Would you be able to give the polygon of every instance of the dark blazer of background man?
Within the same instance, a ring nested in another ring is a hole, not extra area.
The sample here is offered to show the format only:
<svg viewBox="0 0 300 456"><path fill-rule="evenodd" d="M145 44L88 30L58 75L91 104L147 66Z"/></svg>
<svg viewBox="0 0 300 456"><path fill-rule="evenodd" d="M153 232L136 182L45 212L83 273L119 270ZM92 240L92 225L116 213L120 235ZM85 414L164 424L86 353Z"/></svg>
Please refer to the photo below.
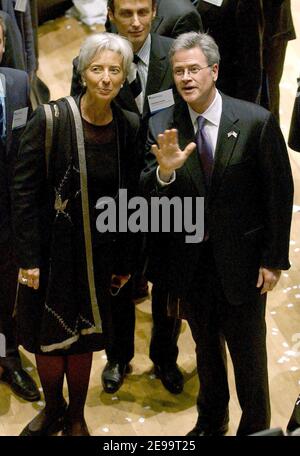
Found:
<svg viewBox="0 0 300 456"><path fill-rule="evenodd" d="M6 31L6 44L5 42L6 51L1 62L1 66L13 68L22 70L26 70L26 66L23 53L23 47L21 34L9 15L5 11L0 10L0 18L3 20Z"/></svg>
<svg viewBox="0 0 300 456"><path fill-rule="evenodd" d="M34 382L22 368L18 347L15 323L13 315L16 294L18 273L14 257L11 217L10 184L19 143L19 138L24 128L13 128L13 121L15 111L29 106L29 87L28 76L24 71L8 68L0 67L0 74L1 82L5 92L5 120L6 132L5 139L0 139L0 332L6 336L6 357L0 358L0 368L4 369L1 379L9 384L15 393L26 400L33 401L40 399L39 392Z"/></svg>
<svg viewBox="0 0 300 456"><path fill-rule="evenodd" d="M170 302L183 303L196 345L198 373L201 386L198 399L198 422L189 435L223 435L228 429L228 413L229 389L227 381L226 360L224 340L227 342L233 362L237 392L242 411L238 434L244 435L270 427L270 414L264 317L266 292L271 290L279 278L280 270L289 268L289 238L293 198L293 181L285 141L273 115L260 106L221 94L220 116L211 182L207 187L200 161L199 153L195 148L195 132L186 101L182 101L150 118L147 151L148 166L141 175L142 192L148 196L179 196L181 201L186 197L205 197L205 236L202 243L185 243L185 232L155 234L149 250L149 278L169 291ZM186 55L178 53L174 65L179 62L185 69L183 78L175 83L184 100L197 100L198 105L191 101L190 105L205 117L205 113L216 95L214 88L218 73L218 65L203 58L199 59L200 70L195 74L187 76L185 65ZM162 187L157 178L157 163L150 149L152 144L161 164L165 160L162 179L167 183L175 168L175 180ZM176 133L172 129L178 130L178 145L168 139L164 143L162 137L168 138ZM172 166L173 154L181 159L181 165Z"/></svg>
<svg viewBox="0 0 300 456"><path fill-rule="evenodd" d="M175 38L180 34L189 31L203 31L203 27L201 17L194 6L191 4L190 0L156 0L157 8L155 17L152 24L152 31L161 35Z"/></svg>
<svg viewBox="0 0 300 456"><path fill-rule="evenodd" d="M14 47L16 42L21 46L21 55L20 57L24 63L24 67L16 67L19 69L24 69L29 74L36 70L37 66L34 43L33 30L32 25L30 5L29 1L27 1L26 7L24 12L15 9L17 0L0 0L0 9L9 15L12 28L12 32L15 40L12 43L12 48L9 52L15 53ZM3 64L7 64L4 61Z"/></svg>
<svg viewBox="0 0 300 456"><path fill-rule="evenodd" d="M282 75L288 41L296 38L295 30L293 23L290 0L263 0L264 25L263 42L263 60L264 76L266 79L266 86L267 94L264 96L267 101L266 106L274 115L279 122L279 113L280 91L279 86Z"/></svg>
<svg viewBox="0 0 300 456"><path fill-rule="evenodd" d="M298 152L300 152L300 76L297 80L298 84L298 86L295 99L294 104L291 121L289 133L288 144L290 148Z"/></svg>
<svg viewBox="0 0 300 456"><path fill-rule="evenodd" d="M203 23L204 31L209 33L215 40L219 47L221 58L220 70L217 87L226 94L234 97L253 102L259 102L262 81L263 21L262 0L223 0L222 5L217 6L203 0L199 0L197 8Z"/></svg>

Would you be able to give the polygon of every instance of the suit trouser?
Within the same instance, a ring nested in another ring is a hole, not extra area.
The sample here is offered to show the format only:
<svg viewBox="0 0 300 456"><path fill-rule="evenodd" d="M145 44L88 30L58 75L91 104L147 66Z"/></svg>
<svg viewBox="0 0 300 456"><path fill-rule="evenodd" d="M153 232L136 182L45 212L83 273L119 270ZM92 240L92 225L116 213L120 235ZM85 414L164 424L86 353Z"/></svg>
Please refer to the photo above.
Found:
<svg viewBox="0 0 300 456"><path fill-rule="evenodd" d="M5 368L16 369L20 368L21 364L20 357L18 351L15 320L12 315L13 315L17 285L17 268L12 250L11 243L9 241L0 244L0 333L4 334L6 341L6 357L0 357L0 365Z"/></svg>
<svg viewBox="0 0 300 456"><path fill-rule="evenodd" d="M201 248L200 258L196 276L193 282L194 286L190 293L188 301L188 321L196 344L197 366L200 383L200 390L197 402L199 416L198 424L217 428L227 423L229 418L228 413L229 393L225 345L226 341L233 363L237 393L242 412L237 434L246 435L268 428L270 424L270 409L267 364L266 341L265 306L266 300L265 295L257 297L256 301L234 306L229 303L224 295L220 279L214 261L209 240Z"/></svg>
<svg viewBox="0 0 300 456"><path fill-rule="evenodd" d="M150 358L154 364L157 364L161 366L165 366L169 364L175 364L178 356L178 349L177 342L179 337L181 326L181 319L168 316L167 309L167 293L157 285L153 283L152 294L152 313L153 323L151 340L150 345Z"/></svg>
<svg viewBox="0 0 300 456"><path fill-rule="evenodd" d="M130 281L120 292L117 296L112 298L111 303L111 327L109 331L109 341L106 351L108 360L121 363L129 363L134 355L135 308L135 305L132 299L132 286ZM152 312L153 324L150 348L150 358L155 364L164 365L176 363L178 352L177 341L179 336L181 325L181 320L176 319L167 315L167 303L166 294L155 286L153 286L152 295Z"/></svg>
<svg viewBox="0 0 300 456"><path fill-rule="evenodd" d="M118 295L114 297L111 297L110 308L110 324L108 344L106 350L107 357L109 361L117 362L126 364L130 362L134 355L134 343L135 321L135 305L132 298L132 281L129 281L120 291Z"/></svg>

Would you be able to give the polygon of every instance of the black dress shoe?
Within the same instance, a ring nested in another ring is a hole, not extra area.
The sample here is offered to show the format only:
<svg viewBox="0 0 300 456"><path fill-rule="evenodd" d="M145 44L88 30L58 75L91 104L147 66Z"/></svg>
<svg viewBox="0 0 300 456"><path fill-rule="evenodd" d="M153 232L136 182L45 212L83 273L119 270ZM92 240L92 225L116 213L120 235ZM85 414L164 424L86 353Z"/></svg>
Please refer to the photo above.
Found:
<svg viewBox="0 0 300 456"><path fill-rule="evenodd" d="M184 381L183 376L176 364L161 366L157 364L154 367L154 372L156 376L160 379L165 388L169 391L174 394L178 394L183 391L183 387Z"/></svg>
<svg viewBox="0 0 300 456"><path fill-rule="evenodd" d="M39 427L33 426L33 422L37 420L37 418L40 414L45 413L43 409L38 416L31 420L28 424L22 431L19 435L22 436L50 436L64 429L64 424L67 408L67 403L64 401L61 406L53 416L43 424Z"/></svg>
<svg viewBox="0 0 300 456"><path fill-rule="evenodd" d="M130 365L128 364L113 362L108 361L102 373L101 380L102 378L102 385L105 392L112 394L119 390L119 389L123 383L126 373L130 373L131 369Z"/></svg>
<svg viewBox="0 0 300 456"><path fill-rule="evenodd" d="M25 400L32 402L36 401L40 399L40 394L36 384L26 371L21 368L16 370L12 370L6 369L2 375L1 380L9 385L14 393Z"/></svg>
<svg viewBox="0 0 300 456"><path fill-rule="evenodd" d="M196 425L191 431L186 434L188 436L198 437L203 436L208 436L212 437L223 436L228 432L228 424L223 425L217 428L213 428L208 426Z"/></svg>
<svg viewBox="0 0 300 456"><path fill-rule="evenodd" d="M291 416L287 426L287 433L289 433L293 432L297 429L300 429L300 395L299 395L296 402Z"/></svg>

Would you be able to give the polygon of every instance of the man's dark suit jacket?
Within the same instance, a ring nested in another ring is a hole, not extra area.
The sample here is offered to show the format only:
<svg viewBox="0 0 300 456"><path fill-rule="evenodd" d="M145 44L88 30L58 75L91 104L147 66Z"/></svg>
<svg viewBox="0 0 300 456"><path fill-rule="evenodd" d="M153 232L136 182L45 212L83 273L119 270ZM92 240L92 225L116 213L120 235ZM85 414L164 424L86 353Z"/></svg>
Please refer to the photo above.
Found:
<svg viewBox="0 0 300 456"><path fill-rule="evenodd" d="M181 101L174 107L168 108L150 119L146 159L148 164L141 177L142 193L148 197L158 195L186 197L205 197L206 228L208 231L216 265L227 300L234 305L253 302L259 292L256 287L259 266L280 269L289 269L289 237L293 199L293 184L289 160L284 139L277 123L270 112L257 105L222 95L223 105L215 156L215 163L209 193L205 188L204 179L197 152L193 152L182 168L177 171L175 182L166 187L160 187L157 182L155 158L150 150L150 145L156 142L157 135L166 129L177 128L179 133L179 145L182 150L195 137L186 102ZM150 241L148 275L149 280L156 281L176 296L186 298L198 266L199 244L185 243L185 233L162 233L149 235Z"/></svg>
<svg viewBox="0 0 300 456"><path fill-rule="evenodd" d="M152 94L172 88L173 84L172 72L168 56L169 50L173 41L172 39L155 34L151 34L151 46L149 66L144 106L141 118L141 135L142 139L145 143L149 118L151 114L147 97ZM124 109L135 112L140 115L134 97L126 79L123 87L116 98L117 103ZM73 62L73 73L71 91L71 95L75 95L81 92L81 88L80 77L77 71L78 62L78 58L75 58Z"/></svg>
<svg viewBox="0 0 300 456"><path fill-rule="evenodd" d="M263 3L264 18L265 22L264 33L264 46L267 47L271 44L272 41L282 40L287 41L295 39L296 37L291 11L291 7L290 0L264 0Z"/></svg>
<svg viewBox="0 0 300 456"><path fill-rule="evenodd" d="M193 31L203 31L203 27L201 17L194 6L191 4L190 0L157 0L157 12L152 24L152 31L161 35L174 38L183 33Z"/></svg>
<svg viewBox="0 0 300 456"><path fill-rule="evenodd" d="M263 0L264 23L263 44L264 51L263 54L263 65L264 71L261 104L272 112L279 122L280 92L279 86L283 71L287 45L289 40L294 40L296 36L292 17L290 0Z"/></svg>
<svg viewBox="0 0 300 456"><path fill-rule="evenodd" d="M191 31L203 31L203 27L201 18L195 7L191 4L190 0L157 0L156 3L157 6L156 15L152 23L151 32L160 34L160 35L168 37L175 38L180 34ZM110 32L117 33L115 26L110 22L108 16L105 26L106 31Z"/></svg>
<svg viewBox="0 0 300 456"><path fill-rule="evenodd" d="M288 142L289 147L298 152L300 152L300 76L298 79L298 87L294 104L290 128Z"/></svg>
<svg viewBox="0 0 300 456"><path fill-rule="evenodd" d="M217 86L220 90L230 96L253 102L259 102L262 77L262 47L263 17L261 0L224 0L220 7L210 4L203 0L199 0L197 8L201 16L204 28L215 40L218 44L221 57L219 76Z"/></svg>
<svg viewBox="0 0 300 456"><path fill-rule="evenodd" d="M16 0L0 0L0 9L10 16L10 22L13 36L13 40L11 44L8 48L6 52L16 54L16 41L18 47L21 47L21 56L25 66L13 66L14 68L23 69L29 73L37 69L37 65L35 51L33 32L31 17L30 5L28 1L25 12L15 11ZM3 65L10 66L4 59Z"/></svg>
<svg viewBox="0 0 300 456"><path fill-rule="evenodd" d="M22 128L12 130L12 126L14 111L21 108L27 107L29 102L29 86L27 74L23 71L7 68L0 67L0 74L5 76L6 92L6 97L5 101L6 109L6 139L5 143L1 148L2 155L0 165L1 169L0 176L0 243L8 240L11 234L10 190L10 183L14 165L17 154L20 136L23 130Z"/></svg>
<svg viewBox="0 0 300 456"><path fill-rule="evenodd" d="M13 22L10 16L4 11L0 10L0 16L2 17L6 27L6 40L5 51L3 55L2 60L0 63L1 66L13 68L21 70L26 70L26 66L24 58L23 50L22 39L21 35L18 29Z"/></svg>

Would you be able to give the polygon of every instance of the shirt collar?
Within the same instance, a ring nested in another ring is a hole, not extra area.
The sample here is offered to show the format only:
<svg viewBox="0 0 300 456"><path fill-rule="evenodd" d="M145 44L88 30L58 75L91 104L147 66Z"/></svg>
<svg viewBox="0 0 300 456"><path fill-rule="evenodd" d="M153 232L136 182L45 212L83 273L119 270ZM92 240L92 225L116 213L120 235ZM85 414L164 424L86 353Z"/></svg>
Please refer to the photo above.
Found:
<svg viewBox="0 0 300 456"><path fill-rule="evenodd" d="M143 45L140 50L136 53L140 59L144 64L148 66L149 64L150 57L151 43L151 34L149 33Z"/></svg>
<svg viewBox="0 0 300 456"><path fill-rule="evenodd" d="M216 90L216 93L214 99L207 109L207 110L202 113L201 114L206 120L212 124L217 127L219 127L221 115L222 113L222 98L218 90ZM198 118L200 114L196 112L188 104L188 107L190 115L195 131L198 129L197 118Z"/></svg>
<svg viewBox="0 0 300 456"><path fill-rule="evenodd" d="M2 81L1 77L0 80L0 95L1 97L5 97L5 91Z"/></svg>

